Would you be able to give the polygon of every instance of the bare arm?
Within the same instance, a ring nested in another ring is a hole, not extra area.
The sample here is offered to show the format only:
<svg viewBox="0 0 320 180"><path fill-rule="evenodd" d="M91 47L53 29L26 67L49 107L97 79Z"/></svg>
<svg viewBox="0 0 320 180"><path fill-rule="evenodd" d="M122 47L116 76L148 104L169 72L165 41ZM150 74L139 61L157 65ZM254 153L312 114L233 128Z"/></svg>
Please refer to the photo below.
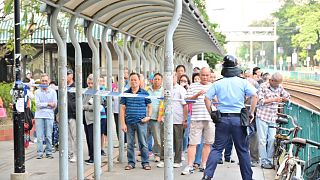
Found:
<svg viewBox="0 0 320 180"><path fill-rule="evenodd" d="M256 108L256 103L257 105L258 99L257 94L256 93L251 96L251 101L250 116L251 116L250 123L253 121L254 117L254 112Z"/></svg>
<svg viewBox="0 0 320 180"><path fill-rule="evenodd" d="M205 107L206 105L207 110L209 113L210 114L211 114L211 110L212 112L211 107L211 102L208 97L205 97L204 101L205 103Z"/></svg>

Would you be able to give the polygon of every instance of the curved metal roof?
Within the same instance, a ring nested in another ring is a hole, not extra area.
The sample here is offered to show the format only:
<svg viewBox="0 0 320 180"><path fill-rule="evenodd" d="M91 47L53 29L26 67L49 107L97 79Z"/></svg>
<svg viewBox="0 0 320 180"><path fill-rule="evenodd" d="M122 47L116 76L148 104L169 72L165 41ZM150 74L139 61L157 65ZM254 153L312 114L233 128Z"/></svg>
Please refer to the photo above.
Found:
<svg viewBox="0 0 320 180"><path fill-rule="evenodd" d="M124 34L127 34L157 46L164 46L164 39L167 27L168 26L174 11L174 0L41 0L49 5L83 18L87 20L92 21L103 26L107 26ZM174 45L174 51L191 56L204 52L214 52L219 54L223 54L223 50L214 36L209 30L194 6L191 0L184 0L183 10L181 20L178 27L175 32L173 39Z"/></svg>

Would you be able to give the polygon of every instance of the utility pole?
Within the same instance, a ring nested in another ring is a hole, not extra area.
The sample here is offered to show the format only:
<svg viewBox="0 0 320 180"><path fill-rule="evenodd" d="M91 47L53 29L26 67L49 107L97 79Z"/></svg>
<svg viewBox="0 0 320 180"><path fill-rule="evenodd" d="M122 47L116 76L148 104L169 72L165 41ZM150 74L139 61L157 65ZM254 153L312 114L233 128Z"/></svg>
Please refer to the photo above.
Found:
<svg viewBox="0 0 320 180"><path fill-rule="evenodd" d="M14 0L14 21L15 25L14 30L14 53L15 75L15 84L13 90L13 111L14 133L14 173L11 174L11 180L22 179L28 179L27 175L25 172L25 161L24 138L24 97L23 84L21 80L21 69L20 38L20 4L19 0Z"/></svg>

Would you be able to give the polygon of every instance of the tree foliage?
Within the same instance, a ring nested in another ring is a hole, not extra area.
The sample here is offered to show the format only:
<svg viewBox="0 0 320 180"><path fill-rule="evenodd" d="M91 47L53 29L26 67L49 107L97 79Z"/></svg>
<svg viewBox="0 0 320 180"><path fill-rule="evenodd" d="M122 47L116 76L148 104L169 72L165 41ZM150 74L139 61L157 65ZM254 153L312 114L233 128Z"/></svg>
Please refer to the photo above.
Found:
<svg viewBox="0 0 320 180"><path fill-rule="evenodd" d="M214 35L219 43L222 47L226 44L226 36L221 33L222 32L217 32L217 30L218 24L210 22L209 19L209 18L206 12L206 1L204 0L194 0L194 3L195 5L199 10L201 14L201 15L208 26L209 30L214 33ZM222 60L222 56L219 55L211 52L208 52L204 53L204 58L207 62L210 67L214 69L216 64L221 60Z"/></svg>
<svg viewBox="0 0 320 180"><path fill-rule="evenodd" d="M20 40L22 41L25 39L30 38L31 35L36 31L41 28L36 22L35 18L40 17L44 18L44 17L40 11L40 1L36 0L23 0L20 5L21 9L20 36ZM11 34L10 35L9 39L6 44L0 46L0 58L4 57L14 50L14 28L13 26L9 28L11 29L1 30L0 31L1 34L3 31L7 31ZM14 4L14 0L4 0L4 5L3 3L4 8L0 10L1 17L3 22L9 21L13 21L14 15L14 10L13 6ZM23 44L22 42L21 47L21 53L25 55L29 55L30 56L35 53L36 49L32 46L28 44Z"/></svg>
<svg viewBox="0 0 320 180"><path fill-rule="evenodd" d="M284 47L284 53L287 55L291 55L291 54L295 48L299 54L300 59L305 59L307 55L311 56L311 60L316 60L313 57L320 48L320 2L312 0L286 0L282 7L275 13L274 12L274 17L278 19L277 28L278 28L277 33L279 37L278 42L278 46ZM314 61L310 64L318 64ZM311 50L307 48L311 46Z"/></svg>

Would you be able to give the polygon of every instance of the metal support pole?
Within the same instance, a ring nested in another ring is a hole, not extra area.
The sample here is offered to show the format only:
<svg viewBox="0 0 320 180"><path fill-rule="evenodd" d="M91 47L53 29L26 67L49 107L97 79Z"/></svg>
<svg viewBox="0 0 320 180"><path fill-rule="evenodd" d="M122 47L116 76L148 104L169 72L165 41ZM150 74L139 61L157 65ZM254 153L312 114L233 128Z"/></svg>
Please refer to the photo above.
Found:
<svg viewBox="0 0 320 180"><path fill-rule="evenodd" d="M140 56L141 56L143 63L143 73L145 80L147 77L147 62L145 54L145 47L143 42L141 42Z"/></svg>
<svg viewBox="0 0 320 180"><path fill-rule="evenodd" d="M109 96L107 98L107 126L108 146L108 170L110 173L113 169L113 141L112 137L113 121L114 121L113 116L112 98L113 97ZM102 35L102 42L101 42L103 50L105 51L106 58L107 72L106 70L107 78L107 89L108 91L112 91L112 56L109 48L107 43L107 33L108 29L106 26L103 30Z"/></svg>
<svg viewBox="0 0 320 180"><path fill-rule="evenodd" d="M249 51L250 55L250 63L253 63L253 42L254 41L250 40L250 53ZM257 66L257 65L256 64L256 66Z"/></svg>
<svg viewBox="0 0 320 180"><path fill-rule="evenodd" d="M58 81L59 91L58 89L59 97L58 103L59 117L60 120L59 125L59 180L65 180L69 179L68 174L68 121L67 114L68 116L67 107L67 61L66 34L61 27L58 27L57 22L57 17L60 9L55 9L52 14L50 20L50 25L53 36L57 43L58 49L58 70L59 74L58 77Z"/></svg>
<svg viewBox="0 0 320 180"><path fill-rule="evenodd" d="M96 180L100 180L101 170L101 130L100 107L101 103L99 95L95 95L93 96L94 118L93 130L94 150L94 177ZM99 43L92 35L92 31L94 24L93 22L90 22L87 31L87 36L89 47L91 48L92 52L92 66L94 82L93 81L94 86L94 90L99 90L100 67L99 58Z"/></svg>
<svg viewBox="0 0 320 180"><path fill-rule="evenodd" d="M136 73L140 73L141 62L140 61L140 57L137 51L136 45L138 41L138 39L134 39L133 43L131 45L131 49L136 60Z"/></svg>
<svg viewBox="0 0 320 180"><path fill-rule="evenodd" d="M128 49L128 47L127 42L130 37L131 36L126 35L125 37L124 44L124 51L128 61L128 69L129 75L132 71L132 57Z"/></svg>
<svg viewBox="0 0 320 180"><path fill-rule="evenodd" d="M123 48L120 48L117 42L117 41L113 35L113 45L116 52L118 56L119 66L119 76L118 74L119 80L119 92L123 92L124 88L124 57ZM124 162L124 132L120 130L119 133L119 162L122 163ZM118 124L120 128L121 126L121 124L119 120Z"/></svg>
<svg viewBox="0 0 320 180"><path fill-rule="evenodd" d="M155 49L151 49L151 57L153 60L154 61L155 73L158 73L159 71L159 66L158 61L156 57L156 47L153 48Z"/></svg>
<svg viewBox="0 0 320 180"><path fill-rule="evenodd" d="M69 33L70 39L75 49L75 74L76 96L76 121L77 153L77 179L82 180L84 179L83 155L83 135L82 131L83 127L83 110L82 89L82 55L81 48L78 41L77 40L75 35L74 28L76 20L76 16L72 16L69 23Z"/></svg>
<svg viewBox="0 0 320 180"><path fill-rule="evenodd" d="M274 70L277 70L277 24L278 23L274 22L274 63L273 61L274 66Z"/></svg>
<svg viewBox="0 0 320 180"><path fill-rule="evenodd" d="M155 67L153 59L151 54L152 52L151 48L152 49L151 45L148 45L146 48L146 53L147 59L149 63L149 76L152 74L154 74L154 71Z"/></svg>
<svg viewBox="0 0 320 180"><path fill-rule="evenodd" d="M165 46L164 79L164 97L165 109L164 132L164 155L165 173L164 180L174 180L173 165L173 118L171 106L171 95L173 88L173 75L172 77L173 69L173 36L174 32L178 25L182 15L182 0L175 0L175 6L174 13L166 32L165 41Z"/></svg>
<svg viewBox="0 0 320 180"><path fill-rule="evenodd" d="M21 79L21 69L20 38L20 0L14 0L14 21L15 25L14 32L14 51L15 57L14 55L15 61L14 59L15 67L15 84L13 90L13 110L14 132L14 173L25 173L25 160L24 137L24 109L18 109L19 105L20 106L24 107L24 96L23 85ZM14 179L15 174L12 174L11 179Z"/></svg>
<svg viewBox="0 0 320 180"><path fill-rule="evenodd" d="M47 74L47 68L46 70L47 67L45 55L45 50L46 50L45 46L46 42L46 38L44 36L42 40L43 40L43 57L44 69L43 69L45 74L46 72Z"/></svg>

